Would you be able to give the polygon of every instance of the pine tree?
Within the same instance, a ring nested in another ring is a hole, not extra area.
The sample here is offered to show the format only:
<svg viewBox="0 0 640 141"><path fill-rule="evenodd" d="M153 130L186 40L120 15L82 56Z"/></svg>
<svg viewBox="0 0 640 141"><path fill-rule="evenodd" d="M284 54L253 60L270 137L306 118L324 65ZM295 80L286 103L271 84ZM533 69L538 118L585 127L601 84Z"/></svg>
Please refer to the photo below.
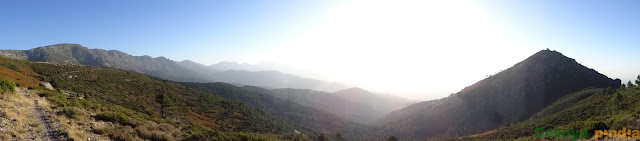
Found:
<svg viewBox="0 0 640 141"><path fill-rule="evenodd" d="M635 85L629 80L627 84L627 87L630 88L635 87Z"/></svg>
<svg viewBox="0 0 640 141"><path fill-rule="evenodd" d="M165 108L167 108L173 106L173 104L169 97L165 94L163 93L156 95L156 102L158 102L161 106L161 114L162 118L163 118L167 117L165 115Z"/></svg>

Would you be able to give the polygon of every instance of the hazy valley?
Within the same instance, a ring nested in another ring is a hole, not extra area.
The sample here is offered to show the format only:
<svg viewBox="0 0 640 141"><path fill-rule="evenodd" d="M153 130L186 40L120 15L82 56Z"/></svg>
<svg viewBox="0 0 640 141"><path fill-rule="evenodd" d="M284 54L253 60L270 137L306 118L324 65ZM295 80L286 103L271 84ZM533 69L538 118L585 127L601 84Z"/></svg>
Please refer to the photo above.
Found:
<svg viewBox="0 0 640 141"><path fill-rule="evenodd" d="M0 64L3 91L0 119L4 127L14 127L0 131L2 140L63 140L68 139L81 140L384 140L395 138L402 140L416 139L441 140L494 140L533 139L535 127L584 129L590 132L599 129L637 128L640 121L637 116L640 106L635 100L640 91L633 82L624 84L618 79L613 79L599 73L556 51L542 50L507 69L477 82L444 98L425 101L415 101L391 95L372 92L359 88L351 88L322 81L273 71L256 71L240 70L237 63L227 63L225 67L207 66L188 61L177 62L162 57L132 56L120 51L111 50L91 49L75 44L59 44L26 50L2 50ZM49 89L40 83L51 83L54 89ZM340 88L336 91L320 91Z"/></svg>

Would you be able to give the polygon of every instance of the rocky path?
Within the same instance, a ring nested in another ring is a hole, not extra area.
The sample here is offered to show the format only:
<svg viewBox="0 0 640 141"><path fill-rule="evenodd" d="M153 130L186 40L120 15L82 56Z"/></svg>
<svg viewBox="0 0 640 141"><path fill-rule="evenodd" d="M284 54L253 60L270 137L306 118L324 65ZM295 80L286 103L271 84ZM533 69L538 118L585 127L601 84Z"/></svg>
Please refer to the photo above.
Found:
<svg viewBox="0 0 640 141"><path fill-rule="evenodd" d="M55 141L57 136L55 131L53 129L50 122L48 122L48 118L45 116L44 112L41 107L38 103L38 100L34 100L35 107L34 110L34 116L38 119L37 122L39 122L38 124L42 125L42 129L45 129L41 132L37 134L40 134L36 136L38 140L45 141Z"/></svg>
<svg viewBox="0 0 640 141"><path fill-rule="evenodd" d="M28 105L31 110L30 112L33 117L30 118L32 118L34 123L28 127L30 127L34 129L29 129L28 135L27 135L29 139L37 141L55 141L57 140L57 136L48 119L48 116L46 116L45 112L41 106L41 105L38 100L39 99L33 99L33 104ZM16 90L16 94L27 97L36 97L35 94L31 93L26 89L17 87Z"/></svg>
<svg viewBox="0 0 640 141"><path fill-rule="evenodd" d="M44 97L38 96L36 91L25 88L16 87L15 94L0 94L0 141L20 141L24 140L35 141L56 141L65 140L88 141L97 141L110 140L108 137L91 132L96 121L92 118L86 115L81 119L69 119L65 116L56 114L57 109ZM77 109L81 114L83 109Z"/></svg>

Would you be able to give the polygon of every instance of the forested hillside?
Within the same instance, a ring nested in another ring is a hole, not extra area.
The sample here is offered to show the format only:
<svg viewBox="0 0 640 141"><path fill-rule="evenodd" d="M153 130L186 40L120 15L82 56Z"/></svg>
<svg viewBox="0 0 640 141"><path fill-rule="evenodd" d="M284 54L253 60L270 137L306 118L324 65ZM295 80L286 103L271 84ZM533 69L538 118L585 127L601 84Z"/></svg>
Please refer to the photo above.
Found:
<svg viewBox="0 0 640 141"><path fill-rule="evenodd" d="M231 138L244 136L254 138L265 138L282 139L306 136L301 134L294 134L296 130L314 138L315 131L288 122L245 104L233 101L211 94L199 91L173 82L152 77L134 72L111 68L96 67L77 65L64 65L23 61L1 58L0 63L0 70L2 70L2 78L15 82L18 87L28 87L36 91L40 91L38 95L46 98L55 105L52 110L68 114L72 121L78 122L77 126L82 126L89 132L106 136L112 139L127 140L138 138L147 139L152 139L160 136L169 140L185 138L196 139L200 137L227 137ZM56 89L51 91L37 85L41 82L51 82ZM106 121L111 126L103 126L99 129L91 129L89 126ZM157 124L167 124L172 129L150 129ZM159 95L165 95L171 103L163 103L157 100ZM250 134L235 132L252 132ZM166 118L161 115L164 111Z"/></svg>
<svg viewBox="0 0 640 141"><path fill-rule="evenodd" d="M364 138L363 134L370 131L370 127L347 120L325 111L315 108L302 105L295 102L274 97L263 92L268 92L269 90L256 87L251 87L247 86L243 88L224 83L180 83L186 86L214 94L232 100L242 102L288 121L308 128L315 129L324 132L329 135L337 132L344 136L345 139L355 140L356 139ZM244 89L249 88L253 90Z"/></svg>

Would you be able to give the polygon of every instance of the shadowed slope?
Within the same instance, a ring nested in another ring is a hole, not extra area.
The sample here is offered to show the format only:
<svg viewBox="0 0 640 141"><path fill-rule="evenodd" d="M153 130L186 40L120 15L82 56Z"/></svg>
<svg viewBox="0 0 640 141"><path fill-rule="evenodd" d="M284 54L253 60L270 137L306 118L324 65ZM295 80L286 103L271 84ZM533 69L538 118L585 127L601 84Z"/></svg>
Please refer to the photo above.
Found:
<svg viewBox="0 0 640 141"><path fill-rule="evenodd" d="M426 138L444 134L457 135L464 135L487 129L496 128L501 125L521 121L530 117L564 95L590 87L597 88L616 87L620 86L620 80L613 80L593 70L579 64L573 59L567 57L556 51L542 50L510 68L495 75L491 76L472 85L455 94L437 101L419 103L391 113L379 121L378 125L386 129L380 132L389 135L394 135L403 138Z"/></svg>

